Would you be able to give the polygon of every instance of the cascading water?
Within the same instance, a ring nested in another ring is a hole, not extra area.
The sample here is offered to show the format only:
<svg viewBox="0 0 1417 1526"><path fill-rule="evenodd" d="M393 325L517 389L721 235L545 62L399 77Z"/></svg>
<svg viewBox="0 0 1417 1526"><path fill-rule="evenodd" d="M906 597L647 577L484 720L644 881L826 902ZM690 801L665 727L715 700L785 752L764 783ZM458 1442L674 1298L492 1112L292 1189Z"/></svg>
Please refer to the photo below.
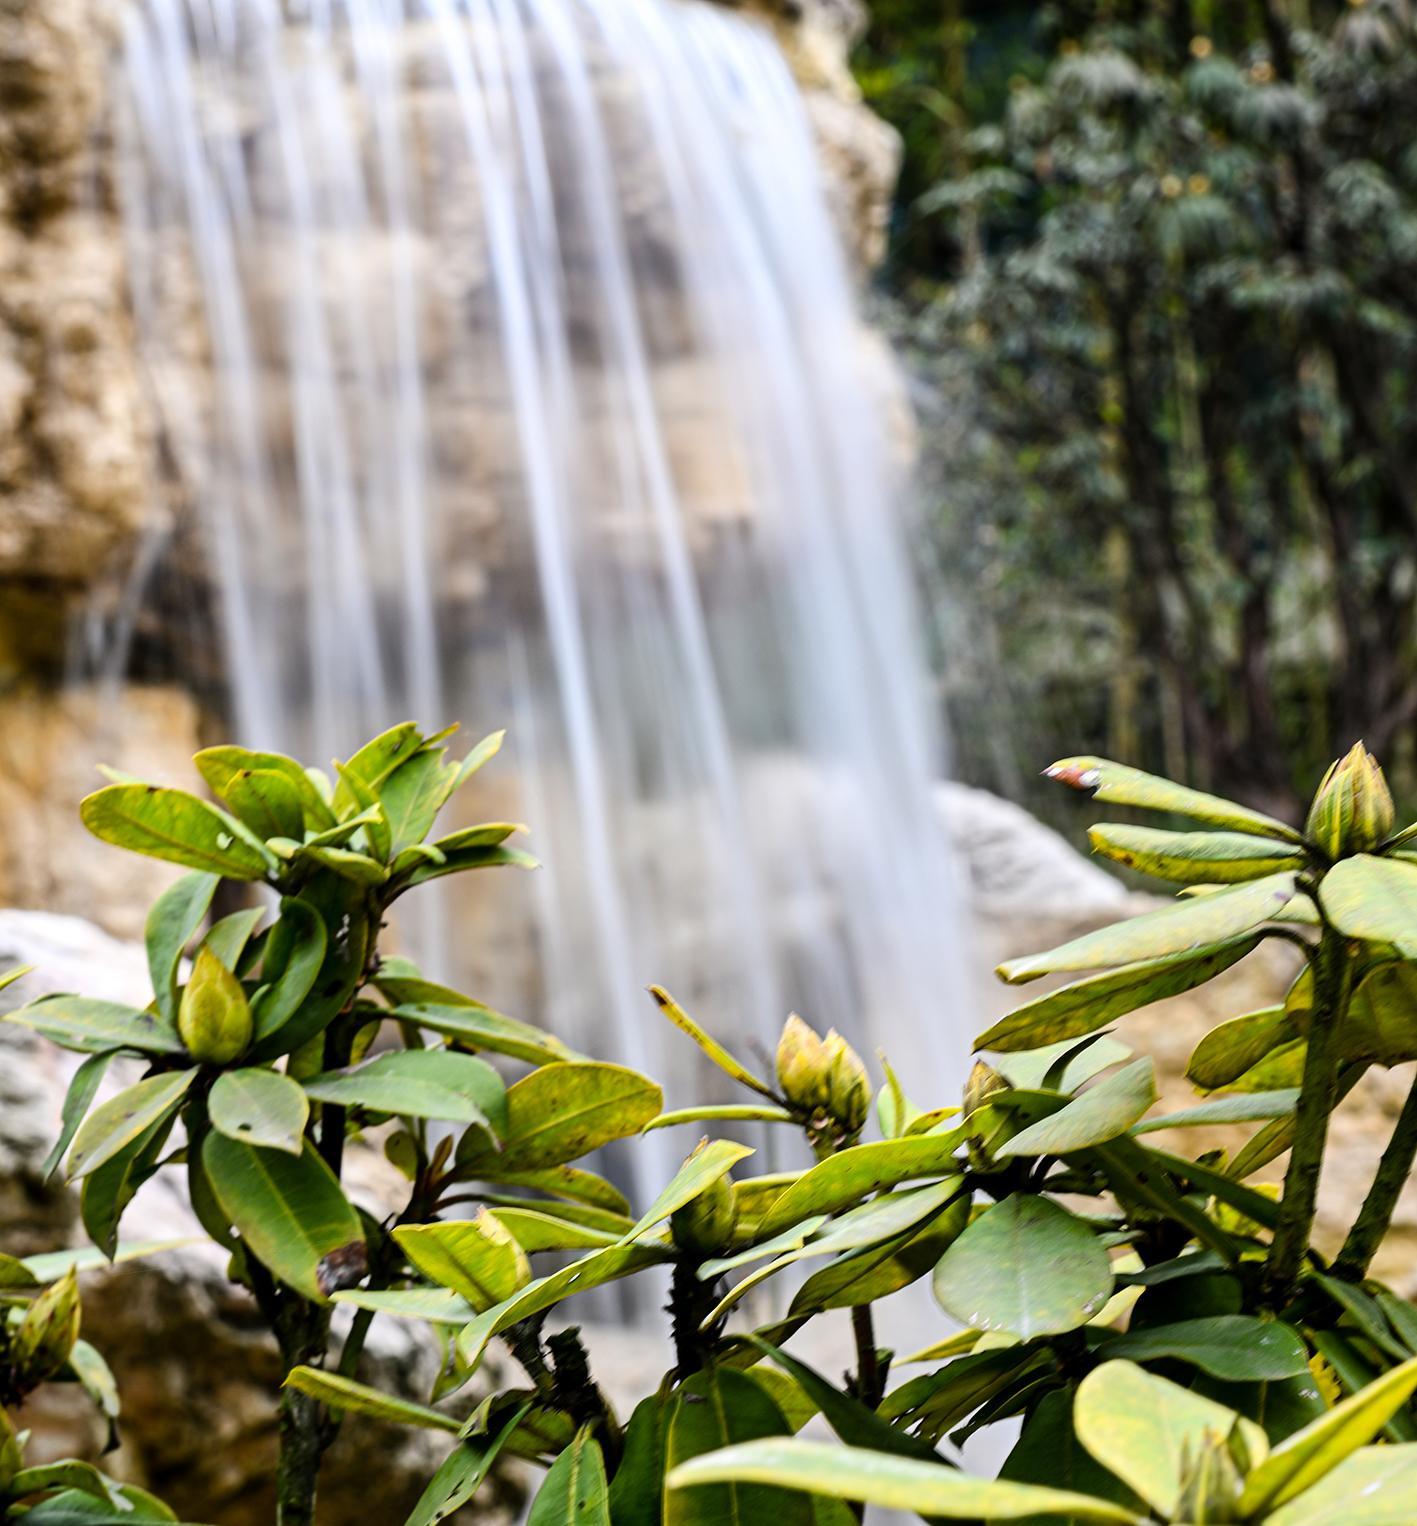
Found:
<svg viewBox="0 0 1417 1526"><path fill-rule="evenodd" d="M431 972L552 1027L581 1049L643 1067L688 1101L689 1045L659 1019L643 988L662 981L719 1033L762 1053L791 1007L890 1057L936 1099L963 1053L950 866L931 792L940 760L901 527L893 513L881 409L799 93L766 29L697 0L133 0L125 35L115 145L141 341L176 471L198 504L238 735L247 743L328 758L401 718L511 729L487 813L526 818L543 871L480 877L443 906L440 926L406 929Z"/></svg>

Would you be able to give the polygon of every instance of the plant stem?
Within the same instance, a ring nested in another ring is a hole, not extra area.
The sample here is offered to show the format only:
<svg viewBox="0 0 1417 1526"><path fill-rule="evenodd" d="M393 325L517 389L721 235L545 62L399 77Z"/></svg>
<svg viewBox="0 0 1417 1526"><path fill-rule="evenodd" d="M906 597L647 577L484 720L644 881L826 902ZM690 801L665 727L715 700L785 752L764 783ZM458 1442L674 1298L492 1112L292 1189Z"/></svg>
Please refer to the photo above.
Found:
<svg viewBox="0 0 1417 1526"><path fill-rule="evenodd" d="M1362 1207L1332 1267L1333 1274L1356 1283L1365 1277L1374 1255L1386 1234L1402 1190L1417 1159L1417 1080L1414 1080Z"/></svg>
<svg viewBox="0 0 1417 1526"><path fill-rule="evenodd" d="M276 1483L277 1505L276 1526L313 1526L318 1478L323 1454L332 1437L322 1405L308 1395L283 1386L279 1411L279 1454ZM323 1365L328 1343L329 1315L320 1306L280 1289L276 1333L286 1374L296 1365Z"/></svg>
<svg viewBox="0 0 1417 1526"><path fill-rule="evenodd" d="M856 1398L874 1410L884 1397L885 1375L876 1344L872 1307L868 1303L852 1307L851 1316L857 1356L857 1368L855 1380Z"/></svg>
<svg viewBox="0 0 1417 1526"><path fill-rule="evenodd" d="M1284 1181L1278 1220L1264 1273L1265 1302L1272 1308L1282 1307L1292 1296L1308 1246L1313 1223L1330 1116L1335 1105L1338 1061L1338 1031L1346 1014L1353 981L1355 961L1345 938L1326 925L1312 956L1314 995L1300 1095L1296 1112L1295 1139Z"/></svg>

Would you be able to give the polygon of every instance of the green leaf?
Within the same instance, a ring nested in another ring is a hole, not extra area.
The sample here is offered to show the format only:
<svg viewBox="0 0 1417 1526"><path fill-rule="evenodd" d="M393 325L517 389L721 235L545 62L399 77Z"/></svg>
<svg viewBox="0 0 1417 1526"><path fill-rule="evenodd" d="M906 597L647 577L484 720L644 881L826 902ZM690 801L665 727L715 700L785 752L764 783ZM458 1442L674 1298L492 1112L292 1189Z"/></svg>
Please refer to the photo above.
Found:
<svg viewBox="0 0 1417 1526"><path fill-rule="evenodd" d="M1131 1131L1135 1136L1172 1128L1212 1125L1286 1117L1294 1114L1299 1094L1297 1087L1274 1091L1243 1094L1218 1098L1175 1113L1147 1119L1135 1125Z"/></svg>
<svg viewBox="0 0 1417 1526"><path fill-rule="evenodd" d="M1092 1457L1078 1440L1073 1420L1073 1390L1059 1389L1045 1395L1025 1419L1019 1439L998 1473L1001 1480L1053 1487L1104 1499L1142 1514L1144 1507L1138 1497Z"/></svg>
<svg viewBox="0 0 1417 1526"><path fill-rule="evenodd" d="M1325 915L1337 930L1352 938L1393 945L1404 958L1417 958L1417 865L1366 855L1357 855L1341 860L1325 873L1319 887L1319 898Z"/></svg>
<svg viewBox="0 0 1417 1526"><path fill-rule="evenodd" d="M120 1412L120 1400L115 1378L102 1355L88 1341L76 1340L70 1352L68 1369L109 1424L109 1451L118 1444L115 1425Z"/></svg>
<svg viewBox="0 0 1417 1526"><path fill-rule="evenodd" d="M675 1464L666 1482L672 1500L674 1491L714 1483L733 1482L742 1485L771 1482L819 1494L860 1501L886 1509L912 1511L930 1518L991 1522L1069 1517L1078 1522L1114 1522L1140 1526L1141 1518L1126 1508L1087 1496L1038 1486L977 1478L951 1468L870 1450L792 1438L746 1442ZM737 1518L746 1521L781 1519L780 1515L744 1515Z"/></svg>
<svg viewBox="0 0 1417 1526"><path fill-rule="evenodd" d="M364 1237L359 1218L327 1165L307 1139L299 1157L242 1143L213 1130L202 1144L202 1159L218 1202L251 1251L278 1278L307 1297L323 1303L331 1293L362 1277L365 1267Z"/></svg>
<svg viewBox="0 0 1417 1526"><path fill-rule="evenodd" d="M858 1399L836 1388L813 1369L774 1345L756 1336L749 1336L750 1340L795 1381L843 1442L849 1445L870 1447L878 1451L938 1463L939 1456L927 1443L892 1425Z"/></svg>
<svg viewBox="0 0 1417 1526"><path fill-rule="evenodd" d="M695 1123L731 1121L796 1122L795 1116L787 1110L776 1106L745 1104L702 1105L701 1106L663 1112L645 1125L644 1133L685 1123Z"/></svg>
<svg viewBox="0 0 1417 1526"><path fill-rule="evenodd" d="M70 1180L75 1180L95 1170L175 1111L195 1079L197 1072L193 1069L162 1074L141 1081L110 1099L90 1113L76 1133L66 1169Z"/></svg>
<svg viewBox="0 0 1417 1526"><path fill-rule="evenodd" d="M210 951L229 972L236 972L250 938L265 914L265 908L259 906L234 912L215 923L202 941L202 948Z"/></svg>
<svg viewBox="0 0 1417 1526"><path fill-rule="evenodd" d="M1104 1305L1112 1290L1112 1276L1106 1251L1086 1224L1050 1200L1015 1193L987 1210L965 1230L943 1256L934 1274L934 1295L945 1311L966 1325L985 1330L1005 1330L1027 1340L1037 1335L1062 1333L1080 1327Z"/></svg>
<svg viewBox="0 0 1417 1526"><path fill-rule="evenodd" d="M1212 945L1251 932L1273 918L1297 893L1296 874L1289 872L1269 876L1207 895L1177 901L1159 909L1085 935L1048 952L1010 961L998 967L999 976L1011 983L1026 982L1048 973L1087 970L1210 950Z"/></svg>
<svg viewBox="0 0 1417 1526"><path fill-rule="evenodd" d="M477 1125L494 1137L509 1127L507 1114L508 1094L494 1069L479 1058L442 1049L397 1051L384 1054L356 1068L319 1074L303 1082L307 1095L317 1101L407 1116Z"/></svg>
<svg viewBox="0 0 1417 1526"><path fill-rule="evenodd" d="M1417 1498L1417 1444L1373 1446L1354 1452L1322 1480L1279 1510L1264 1516L1265 1526L1409 1526L1413 1518L1413 1500Z"/></svg>
<svg viewBox="0 0 1417 1526"><path fill-rule="evenodd" d="M116 1246L112 1254L95 1247L50 1252L24 1258L22 1264L39 1283L47 1283L61 1279L71 1268L81 1272L138 1259L191 1245L198 1242L190 1237L155 1241L125 1242Z"/></svg>
<svg viewBox="0 0 1417 1526"><path fill-rule="evenodd" d="M90 1463L76 1459L65 1459L53 1463L21 1469L11 1481L8 1492L15 1500L23 1499L30 1495L61 1488L76 1490L97 1499L107 1505L121 1506L121 1496L117 1495L117 1484L109 1479Z"/></svg>
<svg viewBox="0 0 1417 1526"><path fill-rule="evenodd" d="M183 876L160 895L151 908L145 924L145 941L148 963L159 1014L168 1026L175 1026L177 1011L177 973L185 947L196 934L209 909L219 878L216 874L194 872Z"/></svg>
<svg viewBox="0 0 1417 1526"><path fill-rule="evenodd" d="M1108 823L1090 828L1088 837L1094 851L1133 870L1174 883L1200 885L1243 882L1304 864L1304 849L1296 844L1281 844L1270 838L1230 832L1186 833Z"/></svg>
<svg viewBox="0 0 1417 1526"><path fill-rule="evenodd" d="M220 797L233 813L261 839L284 838L299 840L304 832L304 814L301 790L292 777L271 769L243 769L233 775Z"/></svg>
<svg viewBox="0 0 1417 1526"><path fill-rule="evenodd" d="M625 1428L623 1453L609 1489L609 1504L613 1526L661 1526L665 1436L665 1402L658 1393L637 1403Z"/></svg>
<svg viewBox="0 0 1417 1526"><path fill-rule="evenodd" d="M333 1301L378 1313L386 1313L398 1318L415 1319L434 1324L464 1326L479 1312L465 1299L448 1288L419 1286L389 1290L348 1289L333 1295Z"/></svg>
<svg viewBox="0 0 1417 1526"><path fill-rule="evenodd" d="M950 1245L957 1239L968 1218L968 1203L962 1196L955 1204L896 1237L844 1254L810 1276L794 1296L788 1312L792 1316L838 1308L856 1307L881 1300L931 1272Z"/></svg>
<svg viewBox="0 0 1417 1526"><path fill-rule="evenodd" d="M800 1249L816 1231L828 1222L828 1215L815 1215L765 1240L758 1241L747 1248L725 1257L707 1260L700 1263L698 1273L701 1280L712 1280L751 1263Z"/></svg>
<svg viewBox="0 0 1417 1526"><path fill-rule="evenodd" d="M441 1466L418 1501L405 1526L435 1526L471 1500L492 1469L498 1455L531 1408L528 1404L516 1410L494 1436L474 1436L462 1441Z"/></svg>
<svg viewBox="0 0 1417 1526"><path fill-rule="evenodd" d="M944 1136L917 1136L858 1145L839 1152L816 1165L773 1200L758 1227L758 1235L766 1238L817 1214L836 1212L872 1194L914 1179L957 1172L955 1156L961 1142L952 1133Z"/></svg>
<svg viewBox="0 0 1417 1526"><path fill-rule="evenodd" d="M136 1521L175 1521L173 1513L155 1497L135 1485L115 1485L114 1490L122 1504L104 1503L85 1491L66 1490L51 1496L26 1510L22 1518L27 1526L131 1526Z"/></svg>
<svg viewBox="0 0 1417 1526"><path fill-rule="evenodd" d="M305 826L314 832L335 826L335 816L311 778L296 760L280 754L250 751L236 746L218 746L196 753L194 762L200 774L218 798L226 799L232 783L245 773L275 774L284 780L299 801ZM288 835L298 838L303 834L298 830L284 834L270 833L264 835Z"/></svg>
<svg viewBox="0 0 1417 1526"><path fill-rule="evenodd" d="M352 884L362 887L381 886L388 878L388 868L366 854L343 848L307 846L301 850L302 854Z"/></svg>
<svg viewBox="0 0 1417 1526"><path fill-rule="evenodd" d="M766 1392L745 1375L724 1367L697 1372L680 1386L670 1409L666 1431L666 1490L664 1495L663 1526L742 1526L771 1521L777 1526L815 1526L811 1503L802 1493L764 1485L778 1481L763 1479L747 1484L735 1480L717 1481L711 1488L689 1487L674 1481L674 1473L695 1458L704 1460L722 1448L769 1437L788 1438L787 1422ZM691 1480L695 1485L709 1480Z"/></svg>
<svg viewBox="0 0 1417 1526"><path fill-rule="evenodd" d="M378 795L389 823L391 842L390 854L394 856L410 845L422 842L430 830L445 799L455 770L444 763L441 751L420 751L394 769L378 788Z"/></svg>
<svg viewBox="0 0 1417 1526"><path fill-rule="evenodd" d="M1132 1049L1108 1035L1096 1035L1082 1041L1065 1040L1040 1049L999 1055L994 1066L1015 1087L1027 1090L1053 1090L1073 1092L1097 1075L1132 1057ZM1060 1062L1063 1067L1061 1075L1057 1073Z"/></svg>
<svg viewBox="0 0 1417 1526"><path fill-rule="evenodd" d="M212 1126L229 1137L249 1144L282 1150L293 1155L301 1154L303 1134L310 1110L303 1088L286 1076L262 1068L245 1068L221 1073L208 1096L208 1112Z"/></svg>
<svg viewBox="0 0 1417 1526"><path fill-rule="evenodd" d="M623 1193L610 1182L590 1171L565 1165L541 1169L506 1171L500 1169L493 1180L506 1185L537 1191L578 1204L583 1204L600 1214L623 1218L627 1228L629 1223L629 1204ZM557 1205L542 1203L528 1204L546 1212L559 1212ZM610 1228L610 1222L597 1217L594 1221L596 1227ZM577 1217L577 1222L590 1223L590 1219Z"/></svg>
<svg viewBox="0 0 1417 1526"><path fill-rule="evenodd" d="M1340 1034L1343 1055L1346 1060L1371 1062L1391 1067L1417 1057L1417 968L1412 963L1391 961L1380 964L1361 980L1353 994Z"/></svg>
<svg viewBox="0 0 1417 1526"><path fill-rule="evenodd" d="M391 1016L443 1035L470 1049L486 1050L536 1065L579 1059L578 1055L560 1040L534 1026L506 1016L468 998L449 1001L456 993L449 992L432 1000L398 996ZM442 993L444 989L421 981L380 982L376 982L387 994L391 985L406 991L410 987L427 987L430 991Z"/></svg>
<svg viewBox="0 0 1417 1526"><path fill-rule="evenodd" d="M1259 940L1254 935L1244 935L1196 952L1141 962L1064 986L1032 1001L1010 1013L974 1041L979 1050L1010 1051L1044 1046L1092 1032L1119 1017L1159 1000L1201 986L1252 952Z"/></svg>
<svg viewBox="0 0 1417 1526"><path fill-rule="evenodd" d="M1298 1332L1285 1323L1237 1314L1195 1319L1137 1329L1106 1343L1106 1357L1141 1363L1165 1359L1179 1360L1221 1379L1237 1382L1263 1382L1308 1375L1308 1353Z"/></svg>
<svg viewBox="0 0 1417 1526"><path fill-rule="evenodd" d="M531 1283L514 1296L482 1314L466 1326L458 1338L458 1353L469 1373L475 1369L489 1341L519 1321L554 1307L566 1298L673 1259L667 1247L640 1242L632 1245L617 1245L598 1251Z"/></svg>
<svg viewBox="0 0 1417 1526"><path fill-rule="evenodd" d="M909 1192L889 1193L860 1204L812 1235L803 1246L792 1248L752 1274L724 1296L705 1322L712 1322L736 1304L758 1283L800 1260L880 1245L885 1260L910 1241L923 1223L941 1213L952 1198L960 1197L960 1211L953 1226L956 1233L968 1211L957 1177L941 1183ZM849 1269L844 1286L854 1282L853 1271L875 1270L876 1260L868 1264L856 1263ZM800 1235L805 1227L821 1221L818 1215L794 1227L792 1235ZM709 1275L707 1268L711 1263L700 1269L701 1277ZM776 1243L785 1237L775 1235L769 1243ZM829 1291L839 1291L833 1280ZM827 1290L818 1283L824 1298ZM736 1263L743 1257L729 1258Z"/></svg>
<svg viewBox="0 0 1417 1526"><path fill-rule="evenodd" d="M1187 1075L1200 1089L1211 1090L1229 1084L1257 1064L1277 1046L1298 1035L1284 1006L1276 1006L1240 1016L1222 1023L1208 1033L1195 1048L1187 1067Z"/></svg>
<svg viewBox="0 0 1417 1526"><path fill-rule="evenodd" d="M474 1219L397 1227L392 1234L413 1265L428 1277L459 1294L479 1313L512 1297L530 1281L530 1268L524 1251L505 1226L485 1208Z"/></svg>
<svg viewBox="0 0 1417 1526"><path fill-rule="evenodd" d="M1198 791L1094 755L1062 759L1046 770L1046 775L1078 789L1089 790L1097 801L1134 807L1188 817L1225 830L1251 833L1289 843L1300 843L1301 834L1283 822L1228 800Z"/></svg>
<svg viewBox="0 0 1417 1526"><path fill-rule="evenodd" d="M86 827L98 838L129 850L236 880L262 880L274 866L274 860L243 825L214 806L180 790L145 784L111 785L82 800L79 813Z"/></svg>
<svg viewBox="0 0 1417 1526"><path fill-rule="evenodd" d="M84 1177L80 1198L80 1217L87 1234L102 1255L116 1256L120 1218L140 1186L154 1174L161 1151L172 1129L176 1114L170 1109L149 1128Z"/></svg>
<svg viewBox="0 0 1417 1526"><path fill-rule="evenodd" d="M502 1154L493 1161L499 1174L554 1166L586 1155L608 1142L639 1133L643 1125L662 1110L662 1092L654 1082L630 1069L600 1062L562 1062L544 1065L515 1083L506 1093L508 1120ZM477 1174L478 1156L466 1162L467 1174Z"/></svg>
<svg viewBox="0 0 1417 1526"><path fill-rule="evenodd" d="M66 1049L91 1053L124 1049L163 1054L186 1053L174 1026L150 1011L141 1011L115 1003L62 994L43 997L25 1006L3 1014L3 1020L25 1025Z"/></svg>
<svg viewBox="0 0 1417 1526"><path fill-rule="evenodd" d="M492 1212L526 1252L600 1249L620 1243L621 1235L526 1207L498 1205Z"/></svg>
<svg viewBox="0 0 1417 1526"><path fill-rule="evenodd" d="M751 1148L731 1141L713 1139L694 1151L647 1211L623 1237L626 1242L639 1238L645 1231L662 1222L700 1195L716 1182L726 1176L737 1162L755 1153Z"/></svg>
<svg viewBox="0 0 1417 1526"><path fill-rule="evenodd" d="M315 909L296 899L285 896L280 902L280 916L268 938L263 966L264 984L251 1001L257 1058L272 1059L279 1048L269 1043L295 1016L312 991L324 964L327 948L327 936L324 921Z"/></svg>
<svg viewBox="0 0 1417 1526"><path fill-rule="evenodd" d="M287 1374L283 1386L305 1394L333 1408L362 1415L377 1420L458 1434L462 1428L459 1421L434 1409L387 1394L335 1373L298 1364Z"/></svg>
<svg viewBox="0 0 1417 1526"><path fill-rule="evenodd" d="M1065 1154L1110 1140L1124 1133L1153 1105L1157 1098L1153 1061L1149 1057L1137 1060L1085 1090L1059 1110L1029 1125L997 1148L997 1158Z"/></svg>
<svg viewBox="0 0 1417 1526"><path fill-rule="evenodd" d="M1079 1438L1092 1455L1167 1520L1175 1519L1185 1468L1210 1436L1227 1437L1237 1426L1252 1457L1263 1457L1267 1446L1262 1431L1226 1407L1125 1361L1106 1361L1087 1375L1077 1389L1073 1417Z"/></svg>
<svg viewBox="0 0 1417 1526"><path fill-rule="evenodd" d="M779 1100L771 1087L745 1066L695 1021L672 997L662 986L651 986L648 991L665 1017L695 1042L711 1061L737 1082L775 1102Z"/></svg>
<svg viewBox="0 0 1417 1526"><path fill-rule="evenodd" d="M1417 1357L1383 1373L1377 1380L1343 1401L1277 1446L1266 1460L1250 1473L1239 1506L1247 1517L1263 1511L1272 1511L1301 1495L1346 1458L1371 1441L1417 1390Z"/></svg>
<svg viewBox="0 0 1417 1526"><path fill-rule="evenodd" d="M61 1111L61 1133L40 1169L41 1176L47 1179L53 1174L69 1147L101 1084L108 1067L114 1055L112 1051L105 1051L90 1056L79 1065L71 1079Z"/></svg>
<svg viewBox="0 0 1417 1526"><path fill-rule="evenodd" d="M611 1526L607 1484L600 1446L583 1430L559 1456L548 1472L532 1503L527 1519L527 1526Z"/></svg>

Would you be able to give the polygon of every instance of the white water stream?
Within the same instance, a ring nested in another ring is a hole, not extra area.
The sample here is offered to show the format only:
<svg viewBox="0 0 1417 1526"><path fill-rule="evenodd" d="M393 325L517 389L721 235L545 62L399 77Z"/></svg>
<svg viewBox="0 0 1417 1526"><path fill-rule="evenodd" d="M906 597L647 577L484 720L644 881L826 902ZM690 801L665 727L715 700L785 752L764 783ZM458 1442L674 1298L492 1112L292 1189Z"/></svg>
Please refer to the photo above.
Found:
<svg viewBox="0 0 1417 1526"><path fill-rule="evenodd" d="M485 775L482 815L529 821L540 873L481 875L406 933L433 975L666 1081L670 1106L691 1100L691 1052L643 993L656 980L748 1054L769 1052L788 1009L889 1054L927 1105L953 1096L968 1042L948 852L931 796L942 762L878 395L801 97L767 30L720 7L666 0L135 0L125 37L115 138L141 342L176 469L199 506L238 739L324 760L401 718L511 731L505 754ZM692 1140L654 1134L659 1180Z"/></svg>

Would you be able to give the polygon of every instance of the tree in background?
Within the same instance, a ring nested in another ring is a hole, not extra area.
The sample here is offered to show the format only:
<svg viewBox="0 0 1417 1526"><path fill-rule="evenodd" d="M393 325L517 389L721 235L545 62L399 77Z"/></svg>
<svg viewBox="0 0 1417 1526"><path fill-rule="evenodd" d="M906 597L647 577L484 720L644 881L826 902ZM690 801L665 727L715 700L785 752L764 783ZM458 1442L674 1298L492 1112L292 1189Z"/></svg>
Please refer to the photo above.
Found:
<svg viewBox="0 0 1417 1526"><path fill-rule="evenodd" d="M925 19L912 0L880 0L859 63L866 94L904 129L909 159L889 285L927 406L925 477L947 580L940 660L965 774L1025 794L1016 760L1056 751L1062 734L1292 813L1296 780L1358 734L1393 757L1406 790L1417 780L1417 408L1417 16L1406 0L1336 5L1159 0L1029 7L946 0Z"/></svg>

